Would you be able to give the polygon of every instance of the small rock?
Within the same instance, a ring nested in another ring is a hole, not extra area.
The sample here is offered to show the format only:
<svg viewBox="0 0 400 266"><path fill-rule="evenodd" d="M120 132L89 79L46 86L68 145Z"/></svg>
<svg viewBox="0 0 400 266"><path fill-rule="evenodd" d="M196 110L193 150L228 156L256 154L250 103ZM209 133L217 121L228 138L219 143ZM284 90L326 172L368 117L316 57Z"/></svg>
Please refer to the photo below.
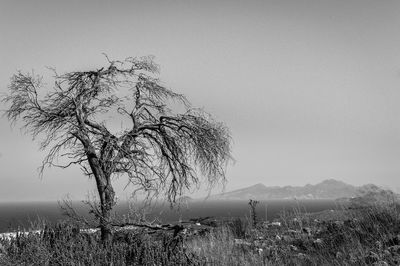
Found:
<svg viewBox="0 0 400 266"><path fill-rule="evenodd" d="M260 256L261 254L262 256L263 250L262 248L259 248L256 250Z"/></svg>
<svg viewBox="0 0 400 266"><path fill-rule="evenodd" d="M276 226L280 227L281 225L281 223L279 222L273 222L269 224L272 226Z"/></svg>
<svg viewBox="0 0 400 266"><path fill-rule="evenodd" d="M323 240L318 238L319 239L314 240L313 243L315 244L319 244L319 245L323 243Z"/></svg>

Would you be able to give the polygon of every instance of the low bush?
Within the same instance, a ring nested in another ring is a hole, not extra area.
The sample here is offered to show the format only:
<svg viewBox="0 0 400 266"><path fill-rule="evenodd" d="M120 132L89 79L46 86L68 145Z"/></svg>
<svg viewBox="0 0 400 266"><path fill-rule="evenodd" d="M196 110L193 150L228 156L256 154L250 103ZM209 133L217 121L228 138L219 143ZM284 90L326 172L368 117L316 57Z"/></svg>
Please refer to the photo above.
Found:
<svg viewBox="0 0 400 266"><path fill-rule="evenodd" d="M115 233L112 242L106 245L101 244L99 233L85 233L78 227L66 222L51 226L44 226L39 233L32 232L27 234L19 233L13 239L0 239L0 265L400 265L400 213L397 207L388 205L349 210L338 210L315 214L309 214L297 212L287 213L272 223L259 223L255 226L247 220L236 219L222 223L197 233L184 230L177 235L163 231L152 233L139 229L122 230Z"/></svg>

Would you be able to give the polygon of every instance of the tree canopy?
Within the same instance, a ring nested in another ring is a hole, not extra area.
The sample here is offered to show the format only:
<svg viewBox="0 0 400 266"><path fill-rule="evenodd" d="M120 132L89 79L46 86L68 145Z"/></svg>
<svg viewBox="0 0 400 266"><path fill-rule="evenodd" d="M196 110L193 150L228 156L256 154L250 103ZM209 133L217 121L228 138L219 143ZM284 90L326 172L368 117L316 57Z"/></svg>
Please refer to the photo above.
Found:
<svg viewBox="0 0 400 266"><path fill-rule="evenodd" d="M108 214L115 202L115 198L111 176L126 176L133 188L151 192L164 192L170 202L174 202L177 196L193 185L198 184L203 176L209 185L224 180L226 165L231 158L231 139L229 130L223 123L215 121L209 114L200 109L193 108L185 97L167 88L155 77L160 70L151 57L128 58L123 61L111 60L107 56L108 66L90 71L75 71L59 75L54 69L54 83L51 87L44 83L42 77L34 74L19 72L12 76L8 94L2 99L10 107L5 111L10 122L22 121L24 127L29 134L41 138L40 148L48 151L41 168L41 174L46 167L55 166L64 168L74 165L79 165L85 174L95 178L101 206L100 224L109 222ZM116 126L116 120L120 122L120 126ZM65 164L58 164L59 159Z"/></svg>

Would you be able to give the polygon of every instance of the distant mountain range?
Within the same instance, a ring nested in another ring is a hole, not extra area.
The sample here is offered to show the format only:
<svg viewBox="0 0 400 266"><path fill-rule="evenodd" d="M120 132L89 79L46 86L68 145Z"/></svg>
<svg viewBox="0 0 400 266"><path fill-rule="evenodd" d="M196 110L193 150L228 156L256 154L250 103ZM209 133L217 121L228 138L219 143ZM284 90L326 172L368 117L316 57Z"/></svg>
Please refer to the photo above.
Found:
<svg viewBox="0 0 400 266"><path fill-rule="evenodd" d="M245 188L210 196L210 199L227 200L246 200L251 199L260 200L283 199L329 199L352 198L361 197L371 192L376 193L386 193L387 191L375 185L371 184L360 186L355 186L344 183L344 182L333 179L329 179L314 185L308 184L304 186L283 186L285 187L274 186L268 187L261 183Z"/></svg>

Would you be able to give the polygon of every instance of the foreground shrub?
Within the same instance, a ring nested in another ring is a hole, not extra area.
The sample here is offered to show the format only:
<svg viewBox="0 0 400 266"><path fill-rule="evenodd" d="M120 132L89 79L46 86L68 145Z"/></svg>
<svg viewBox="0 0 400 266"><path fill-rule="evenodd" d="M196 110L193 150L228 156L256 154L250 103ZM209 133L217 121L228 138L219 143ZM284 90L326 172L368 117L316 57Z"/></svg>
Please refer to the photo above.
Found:
<svg viewBox="0 0 400 266"><path fill-rule="evenodd" d="M9 240L1 240L5 253L1 258L0 265L165 265L169 264L182 265L193 264L190 257L183 250L182 240L175 238L170 234L162 233L155 236L151 236L138 231L134 231L117 232L112 243L106 246L101 243L99 234L85 234L79 233L79 228L63 223L51 228L47 227L42 233L17 234L16 237Z"/></svg>
<svg viewBox="0 0 400 266"><path fill-rule="evenodd" d="M83 233L78 227L65 223L61 223L53 227L46 226L41 233L18 234L10 240L0 240L0 265L400 265L400 210L395 206L376 206L354 210L341 210L325 212L321 214L309 214L297 212L283 216L280 220L273 223L259 223L256 227L247 221L235 220L219 223L217 227L208 226L206 230L194 229L197 225L177 233L158 231L150 233L140 229L119 231L114 234L113 241L107 245L103 245L98 234Z"/></svg>

